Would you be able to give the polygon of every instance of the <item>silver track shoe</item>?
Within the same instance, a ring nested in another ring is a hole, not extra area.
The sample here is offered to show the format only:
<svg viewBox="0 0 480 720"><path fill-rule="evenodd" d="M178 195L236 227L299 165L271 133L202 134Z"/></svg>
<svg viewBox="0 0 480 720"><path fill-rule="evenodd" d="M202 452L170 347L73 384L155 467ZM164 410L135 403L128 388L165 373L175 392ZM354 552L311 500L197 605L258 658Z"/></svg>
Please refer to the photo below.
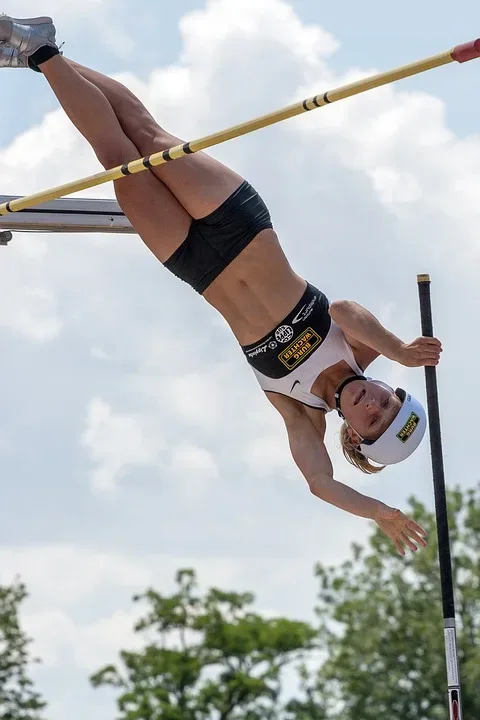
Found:
<svg viewBox="0 0 480 720"><path fill-rule="evenodd" d="M0 44L0 68L29 68L27 56L13 48Z"/></svg>
<svg viewBox="0 0 480 720"><path fill-rule="evenodd" d="M13 18L7 15L0 15L0 26L6 25L9 28L7 36L2 39L4 43L24 54L28 57L44 46L57 47L55 38L56 32L52 19L49 17L42 17L21 19Z"/></svg>

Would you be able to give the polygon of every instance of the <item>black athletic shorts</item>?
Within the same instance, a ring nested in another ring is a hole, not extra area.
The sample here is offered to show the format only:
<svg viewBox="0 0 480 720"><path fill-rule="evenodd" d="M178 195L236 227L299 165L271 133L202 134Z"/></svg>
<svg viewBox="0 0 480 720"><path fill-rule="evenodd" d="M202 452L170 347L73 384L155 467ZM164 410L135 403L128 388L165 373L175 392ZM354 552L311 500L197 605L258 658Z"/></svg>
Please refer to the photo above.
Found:
<svg viewBox="0 0 480 720"><path fill-rule="evenodd" d="M244 181L240 186L220 207L204 218L193 220L187 237L164 264L172 273L189 284L199 293L203 293L216 278L262 230L273 227L268 209L260 196L248 182Z"/></svg>
<svg viewBox="0 0 480 720"><path fill-rule="evenodd" d="M242 347L248 363L259 372L270 378L277 379L285 377L305 361L313 351L316 351L328 334L331 326L331 317L329 311L329 301L326 295L308 282L305 291L299 301L286 317L263 338L252 344Z"/></svg>

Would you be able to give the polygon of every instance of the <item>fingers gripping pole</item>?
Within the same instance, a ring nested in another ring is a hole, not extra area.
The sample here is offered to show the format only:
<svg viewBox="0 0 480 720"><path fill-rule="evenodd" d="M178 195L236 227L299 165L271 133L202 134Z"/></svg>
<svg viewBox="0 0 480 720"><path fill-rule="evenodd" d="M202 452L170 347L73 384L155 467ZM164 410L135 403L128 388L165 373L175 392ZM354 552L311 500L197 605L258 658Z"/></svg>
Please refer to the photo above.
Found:
<svg viewBox="0 0 480 720"><path fill-rule="evenodd" d="M155 167L255 131L315 109L367 91L426 71L456 61L462 63L480 56L480 38L449 51L337 88L274 112L199 139L133 161L117 167L0 205L0 215L22 210L89 188Z"/></svg>

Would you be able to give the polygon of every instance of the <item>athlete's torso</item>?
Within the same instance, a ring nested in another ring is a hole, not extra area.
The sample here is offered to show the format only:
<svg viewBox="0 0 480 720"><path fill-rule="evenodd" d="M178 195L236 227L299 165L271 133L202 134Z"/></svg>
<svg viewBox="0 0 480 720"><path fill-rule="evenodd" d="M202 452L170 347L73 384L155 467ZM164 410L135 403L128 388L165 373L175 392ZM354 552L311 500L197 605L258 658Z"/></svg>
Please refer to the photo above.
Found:
<svg viewBox="0 0 480 720"><path fill-rule="evenodd" d="M308 285L291 267L273 230L265 230L259 234L219 276L204 293L205 299L223 315L243 349L260 385L265 391L286 395L310 407L327 411L331 409L323 399L311 392L313 384L320 374L330 367L343 361L357 374L363 374L340 328L332 321L328 311L328 301L322 293ZM288 323L301 310L305 298L312 291L322 297L300 321ZM301 357L296 357L294 344L300 342ZM284 325L292 329L278 333L280 341L273 336Z"/></svg>
<svg viewBox="0 0 480 720"><path fill-rule="evenodd" d="M300 300L279 325L269 332L259 341L242 348L263 390L288 396L308 406L328 411L332 409L325 400L312 392L312 388L319 375L329 368L343 361L357 374L362 374L362 369L358 366L351 347L348 343L343 332L330 317L328 300L324 294L308 283L307 287Z"/></svg>

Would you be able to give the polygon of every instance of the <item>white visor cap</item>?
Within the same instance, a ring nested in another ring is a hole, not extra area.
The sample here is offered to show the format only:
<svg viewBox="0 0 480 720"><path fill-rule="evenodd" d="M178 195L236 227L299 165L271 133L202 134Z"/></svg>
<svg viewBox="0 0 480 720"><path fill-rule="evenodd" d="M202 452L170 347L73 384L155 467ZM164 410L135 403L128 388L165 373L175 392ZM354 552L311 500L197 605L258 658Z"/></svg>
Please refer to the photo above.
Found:
<svg viewBox="0 0 480 720"><path fill-rule="evenodd" d="M402 401L402 406L391 424L377 440L371 443L364 441L360 444L360 450L367 457L375 462L384 465L396 464L408 458L419 446L425 434L427 423L427 415L423 406L415 397L398 388L396 394ZM370 381L387 388L393 392L394 391L382 382L368 379Z"/></svg>

